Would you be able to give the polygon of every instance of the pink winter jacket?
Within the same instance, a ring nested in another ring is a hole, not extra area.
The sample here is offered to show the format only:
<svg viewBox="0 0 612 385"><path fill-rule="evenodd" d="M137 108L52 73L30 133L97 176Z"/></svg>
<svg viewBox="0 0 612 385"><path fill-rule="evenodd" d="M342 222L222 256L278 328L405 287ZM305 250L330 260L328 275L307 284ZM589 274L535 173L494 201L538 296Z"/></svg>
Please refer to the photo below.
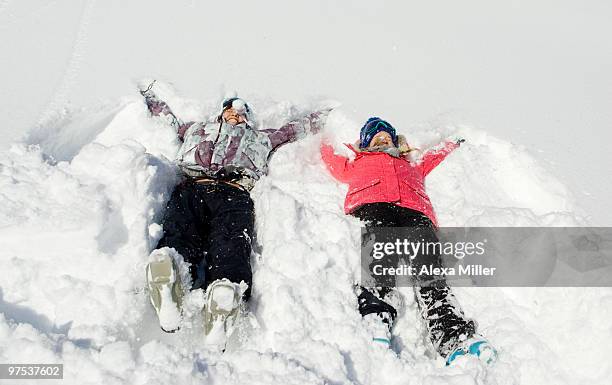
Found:
<svg viewBox="0 0 612 385"><path fill-rule="evenodd" d="M387 202L418 211L426 215L437 228L437 220L431 203L425 191L424 179L448 154L459 146L453 142L446 142L441 148L430 150L423 155L421 162L417 164L403 157L397 158L382 152L364 152L358 151L350 145L346 145L357 155L353 161L343 156L335 154L333 147L327 144L322 144L321 149L322 158L333 176L341 182L349 184L349 190L346 197L344 207L346 213L348 214L364 204L380 202Z"/></svg>

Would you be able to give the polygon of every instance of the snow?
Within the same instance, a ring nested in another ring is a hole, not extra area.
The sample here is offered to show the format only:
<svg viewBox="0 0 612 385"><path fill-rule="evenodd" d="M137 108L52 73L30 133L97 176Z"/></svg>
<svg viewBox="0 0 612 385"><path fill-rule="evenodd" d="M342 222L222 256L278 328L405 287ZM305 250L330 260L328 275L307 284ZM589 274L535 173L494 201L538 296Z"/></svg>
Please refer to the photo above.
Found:
<svg viewBox="0 0 612 385"><path fill-rule="evenodd" d="M235 28L226 28L223 8L183 1L176 4L136 1L127 3L86 1L79 7L48 1L0 1L0 33L1 64L0 248L0 363L64 363L64 384L165 384L170 383L333 384L605 384L612 375L608 351L612 343L612 288L458 288L455 293L467 314L478 321L480 331L499 349L499 362L489 370L465 358L449 369L429 349L410 289L402 289L406 306L397 323L391 351L374 344L359 313L352 285L358 278L359 221L341 212L346 187L334 181L322 165L318 150L322 134L279 149L271 160L270 172L253 190L260 254L253 260L254 280L250 308L259 325L241 348L221 354L203 344L201 290L191 292L184 300L183 328L175 334L163 334L146 294L145 265L162 232L159 222L177 178L172 160L179 145L174 132L162 119L151 119L133 85L145 75L175 81L179 91L162 80L160 94L184 119L204 119L219 110L219 101L232 89L238 89L263 127L275 127L322 104L319 94L345 103L330 114L325 134L341 153L343 142L354 142L364 118L373 113L389 119L415 146L426 149L455 134L468 140L428 176L428 191L442 226L581 226L592 223L609 223L609 182L601 178L601 165L608 163L610 80L607 70L612 64L606 2L558 5L549 2L497 5L482 1L448 5L444 12L431 5L356 1L349 4L321 2L305 4L234 2Z"/></svg>
<svg viewBox="0 0 612 385"><path fill-rule="evenodd" d="M281 148L272 159L269 176L263 178L252 192L256 204L258 241L263 248L254 262L254 290L250 308L260 325L240 349L222 354L205 346L202 331L202 290L191 292L185 299L184 325L176 334L163 334L147 298L144 266L160 235L159 221L176 179L172 159L178 144L165 120L150 118L139 96L131 95L95 114L106 117L87 127L89 135L74 135L75 128L86 115L67 118L45 137L40 131L38 147L17 143L1 155L0 259L7 268L2 276L0 355L2 362L64 362L66 383L192 383L202 381L221 383L442 383L601 383L612 374L604 351L612 341L609 324L612 289L530 288L462 288L455 291L467 314L479 321L480 329L500 350L500 361L488 371L470 360L460 360L454 368L446 368L425 343L410 289L401 289L407 305L396 326L393 350L386 351L373 344L365 322L359 315L352 287L358 276L359 221L341 212L346 187L334 181L323 166L318 151L321 134ZM582 225L573 195L523 148L473 128L416 126L402 132L423 149L452 134L469 139L430 175L427 185L443 225ZM268 103L256 98L254 105L263 126L274 127L305 108L283 103ZM329 116L326 134L336 144L356 138L359 123L339 110ZM201 109L175 94L170 99L196 117Z"/></svg>
<svg viewBox="0 0 612 385"><path fill-rule="evenodd" d="M170 291L170 287L164 285L161 290L161 301L162 305L159 312L159 321L160 325L163 329L168 331L175 330L180 327L180 322L181 318L180 313L177 307L172 300L172 296Z"/></svg>
<svg viewBox="0 0 612 385"><path fill-rule="evenodd" d="M234 295L235 291L233 288L225 286L219 286L214 292L212 299L216 304L218 309L228 312L235 308Z"/></svg>

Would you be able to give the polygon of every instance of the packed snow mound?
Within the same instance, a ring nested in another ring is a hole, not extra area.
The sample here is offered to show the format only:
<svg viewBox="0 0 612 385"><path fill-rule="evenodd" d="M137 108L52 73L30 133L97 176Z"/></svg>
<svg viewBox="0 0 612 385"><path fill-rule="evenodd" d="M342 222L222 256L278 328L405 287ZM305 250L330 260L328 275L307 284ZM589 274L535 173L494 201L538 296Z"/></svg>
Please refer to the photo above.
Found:
<svg viewBox="0 0 612 385"><path fill-rule="evenodd" d="M172 383L325 384L501 384L580 383L603 384L612 374L606 350L612 343L609 325L612 289L528 288L457 288L456 294L467 314L477 320L481 331L499 349L499 363L488 370L465 358L449 369L427 346L410 289L401 289L407 307L398 320L391 351L372 344L359 314L353 288L359 273L359 221L341 212L346 187L332 180L319 157L319 142L327 135L341 153L341 142L355 142L360 124L338 109L329 116L325 133L285 146L273 155L269 175L261 179L252 193L256 206L258 252L253 258L253 298L249 305L259 325L241 349L223 354L205 348L202 342L202 290L193 291L185 298L183 327L175 334L162 333L145 291L145 265L162 232L160 225L164 207L178 178L172 160L179 145L175 134L163 120L151 118L138 95L131 95L114 105L58 115L56 123L46 131L33 132L0 156L0 260L4 268L0 278L0 361L64 363L65 384L159 384ZM416 146L425 149L454 134L468 139L428 177L428 190L442 226L482 225L487 226L574 226L582 224L575 202L563 184L551 177L526 149L469 127L414 126L398 129ZM288 102L276 103L254 96L248 99L260 126L275 127L320 105L295 106ZM167 86L164 96L178 115L187 119L202 119L215 112L216 101L201 103L183 99Z"/></svg>

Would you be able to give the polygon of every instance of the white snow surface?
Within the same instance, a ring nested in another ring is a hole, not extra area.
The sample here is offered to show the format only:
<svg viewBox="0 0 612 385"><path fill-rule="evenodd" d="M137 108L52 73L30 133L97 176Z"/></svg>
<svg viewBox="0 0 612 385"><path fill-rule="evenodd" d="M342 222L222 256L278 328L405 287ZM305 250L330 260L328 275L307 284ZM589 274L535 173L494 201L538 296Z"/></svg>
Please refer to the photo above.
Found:
<svg viewBox="0 0 612 385"><path fill-rule="evenodd" d="M340 142L355 140L359 123L341 111L331 112L324 133L283 147L272 158L269 175L261 179L251 194L256 204L257 234L263 251L254 260L253 298L248 306L260 325L240 349L222 354L204 347L201 326L202 290L192 291L185 300L184 325L178 333L163 334L145 292L145 264L162 231L160 221L165 203L177 180L172 160L179 144L173 131L163 119L152 119L136 90L115 104L63 118L54 123L55 129L37 133L39 145L16 144L0 155L0 261L5 268L0 276L0 362L31 362L64 363L65 384L187 384L196 383L235 384L542 384L605 383L612 374L607 350L612 343L610 325L612 290L608 288L457 288L456 294L467 314L477 320L481 331L499 349L499 363L486 370L475 360L462 359L450 369L430 351L409 289L402 289L407 305L396 326L392 351L373 344L358 310L352 285L359 277L359 221L343 214L342 205L346 187L334 181L323 166L318 149L323 136L330 138L341 152ZM428 189L442 225L569 226L582 225L573 196L524 149L471 127L414 126L402 131L417 147L426 148L453 134L469 139L429 176ZM300 106L252 98L260 125L274 127L321 104L317 100ZM203 119L209 102L198 103L183 98L166 84L164 94L179 115Z"/></svg>
<svg viewBox="0 0 612 385"><path fill-rule="evenodd" d="M430 351L409 289L401 289L407 306L397 322L391 351L371 343L351 286L358 276L359 221L341 212L346 187L332 180L319 158L318 145L324 135L343 153L342 142L354 142L364 118L376 114L388 119L414 144L424 149L456 134L468 140L428 176L427 188L442 226L581 226L592 223L610 224L609 180L602 169L609 163L611 80L610 1L572 1L424 3L397 1L306 2L248 1L223 2L86 0L78 2L0 0L0 264L0 363L64 363L64 381L20 381L44 384L543 384L608 384L612 374L608 348L612 345L612 288L459 288L454 291L467 314L478 321L480 331L499 349L499 361L492 369L462 358L450 369ZM164 121L150 118L133 84L146 75L174 82L180 91L161 81L162 95L182 119L203 119L219 110L219 102L232 88L241 91L262 127L274 127L329 102L320 99L335 98L344 103L330 115L325 133L281 148L273 157L269 173L253 190L261 254L253 259L254 283L250 309L259 325L241 348L222 354L202 344L202 291L192 291L184 300L183 328L175 334L162 333L146 292L145 263L162 232L161 216L177 179L173 162L179 141Z"/></svg>

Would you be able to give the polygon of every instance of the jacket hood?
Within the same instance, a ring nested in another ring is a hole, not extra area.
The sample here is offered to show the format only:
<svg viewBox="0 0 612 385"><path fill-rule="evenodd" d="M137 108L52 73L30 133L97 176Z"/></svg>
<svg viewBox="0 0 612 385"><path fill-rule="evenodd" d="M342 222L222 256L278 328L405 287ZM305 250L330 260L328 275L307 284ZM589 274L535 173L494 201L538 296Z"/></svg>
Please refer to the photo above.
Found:
<svg viewBox="0 0 612 385"><path fill-rule="evenodd" d="M399 157L407 156L411 152L419 149L415 147L410 147L404 135L398 135L398 141ZM351 150L355 152L355 154L371 152L379 152L377 150L371 151L366 148L362 149L359 147L360 141L358 140L353 144L346 144ZM385 151L380 151L381 153Z"/></svg>

